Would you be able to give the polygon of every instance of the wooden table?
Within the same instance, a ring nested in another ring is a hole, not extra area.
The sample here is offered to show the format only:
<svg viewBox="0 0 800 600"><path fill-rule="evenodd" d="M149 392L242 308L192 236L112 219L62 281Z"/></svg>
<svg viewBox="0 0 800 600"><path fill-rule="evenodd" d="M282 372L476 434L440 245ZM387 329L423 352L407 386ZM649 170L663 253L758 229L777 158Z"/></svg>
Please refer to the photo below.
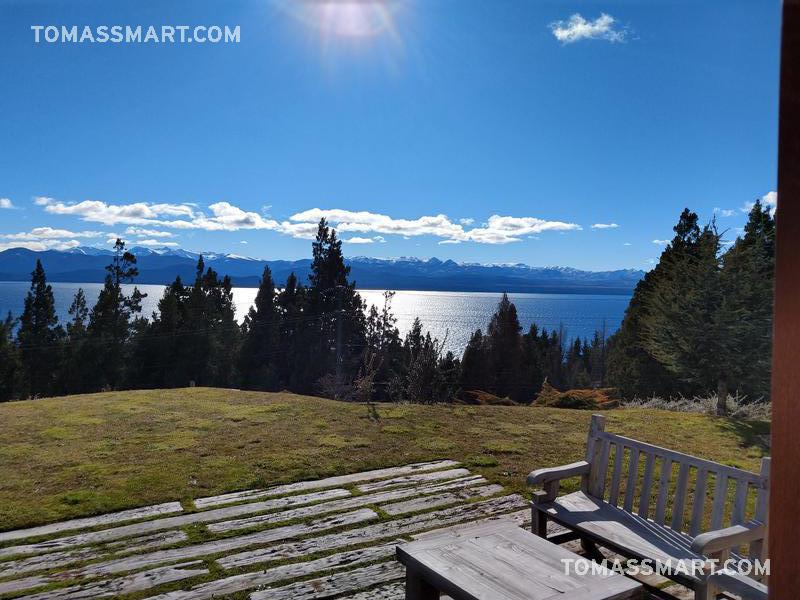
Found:
<svg viewBox="0 0 800 600"><path fill-rule="evenodd" d="M637 582L622 575L609 571L599 574L590 568L586 574L578 575L573 567L567 575L562 559L580 559L580 556L524 530L512 522L495 521L474 526L450 529L397 547L397 559L406 566L406 600L438 600L441 592L456 600L638 600L644 597L643 587Z"/></svg>

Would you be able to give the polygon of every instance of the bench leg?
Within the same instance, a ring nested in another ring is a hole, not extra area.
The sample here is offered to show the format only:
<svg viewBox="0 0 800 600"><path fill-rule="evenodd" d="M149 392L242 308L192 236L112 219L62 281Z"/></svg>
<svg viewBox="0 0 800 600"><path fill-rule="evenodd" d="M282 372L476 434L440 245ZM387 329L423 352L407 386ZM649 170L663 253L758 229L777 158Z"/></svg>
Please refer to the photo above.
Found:
<svg viewBox="0 0 800 600"><path fill-rule="evenodd" d="M585 537L581 537L580 540L581 546L585 556L591 560L599 562L605 559L605 557L600 551L595 543L591 540Z"/></svg>
<svg viewBox="0 0 800 600"><path fill-rule="evenodd" d="M411 569L407 568L406 571L405 596L406 600L439 600L440 596L439 592L432 586Z"/></svg>
<svg viewBox="0 0 800 600"><path fill-rule="evenodd" d="M695 600L716 600L718 592L717 587L709 583L699 584L695 587Z"/></svg>
<svg viewBox="0 0 800 600"><path fill-rule="evenodd" d="M540 537L545 538L547 537L547 518L546 513L537 509L535 501L531 505L532 518L531 527L532 532Z"/></svg>

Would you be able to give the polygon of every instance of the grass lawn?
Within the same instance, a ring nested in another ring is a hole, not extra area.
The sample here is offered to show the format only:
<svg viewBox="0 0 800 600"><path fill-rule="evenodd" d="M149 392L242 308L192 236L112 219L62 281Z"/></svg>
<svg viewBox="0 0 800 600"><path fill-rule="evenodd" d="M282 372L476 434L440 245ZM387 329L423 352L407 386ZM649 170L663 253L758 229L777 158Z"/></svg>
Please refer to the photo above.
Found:
<svg viewBox="0 0 800 600"><path fill-rule="evenodd" d="M0 404L0 530L18 528L62 519L285 482L322 477L439 458L453 458L513 491L524 491L524 476L533 468L556 465L582 459L590 412L530 407L378 405L374 411L365 406L284 393L264 393L202 388L184 389L103 393ZM757 472L760 457L769 452L763 445L768 423L736 421L693 414L639 409L607 411L608 430Z"/></svg>

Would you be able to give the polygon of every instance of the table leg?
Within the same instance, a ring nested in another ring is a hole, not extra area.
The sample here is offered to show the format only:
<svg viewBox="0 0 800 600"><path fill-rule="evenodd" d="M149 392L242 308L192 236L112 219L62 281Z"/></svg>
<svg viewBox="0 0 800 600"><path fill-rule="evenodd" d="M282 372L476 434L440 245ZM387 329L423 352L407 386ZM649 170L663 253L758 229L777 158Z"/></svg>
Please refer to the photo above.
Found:
<svg viewBox="0 0 800 600"><path fill-rule="evenodd" d="M440 596L438 591L410 568L406 568L406 575L405 596L406 600L439 600Z"/></svg>

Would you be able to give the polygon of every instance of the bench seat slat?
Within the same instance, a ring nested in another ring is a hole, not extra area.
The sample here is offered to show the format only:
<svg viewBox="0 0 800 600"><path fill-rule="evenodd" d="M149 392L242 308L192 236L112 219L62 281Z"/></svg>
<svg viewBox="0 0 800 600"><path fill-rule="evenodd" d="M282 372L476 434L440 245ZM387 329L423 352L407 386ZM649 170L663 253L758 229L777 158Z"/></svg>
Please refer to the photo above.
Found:
<svg viewBox="0 0 800 600"><path fill-rule="evenodd" d="M699 560L703 558L691 550L692 537L672 530L668 528L656 526L653 522L580 492L576 492L557 498L554 502L537 505L537 509L546 512L547 517L565 526L587 534L593 538L616 548L627 555L642 559L646 558L674 564L676 559Z"/></svg>

